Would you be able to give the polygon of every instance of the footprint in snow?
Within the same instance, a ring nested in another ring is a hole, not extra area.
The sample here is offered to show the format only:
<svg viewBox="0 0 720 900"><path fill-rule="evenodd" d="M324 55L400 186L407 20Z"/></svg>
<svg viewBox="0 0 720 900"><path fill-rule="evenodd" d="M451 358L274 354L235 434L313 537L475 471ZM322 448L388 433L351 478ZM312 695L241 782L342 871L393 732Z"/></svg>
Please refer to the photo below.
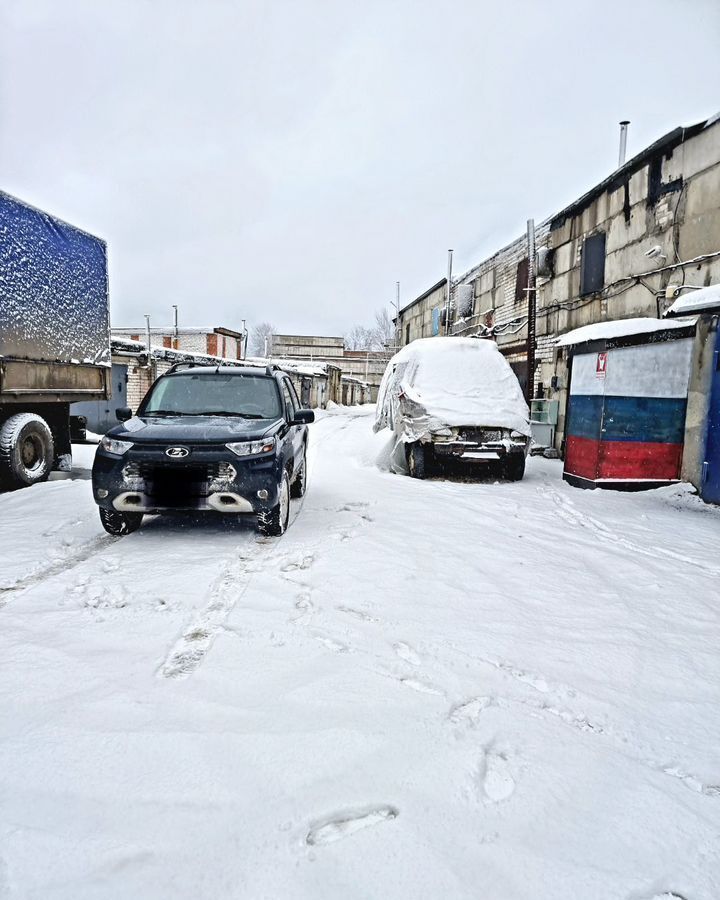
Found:
<svg viewBox="0 0 720 900"><path fill-rule="evenodd" d="M350 648L344 644L331 638L319 636L315 636L317 641L327 648L336 653L346 653L350 652Z"/></svg>
<svg viewBox="0 0 720 900"><path fill-rule="evenodd" d="M312 846L329 844L349 836L360 830L397 818L399 814L398 810L391 806L381 806L357 810L353 810L335 814L329 818L316 822L309 830L306 837L306 843Z"/></svg>
<svg viewBox="0 0 720 900"><path fill-rule="evenodd" d="M399 641L393 645L395 651L398 657L412 665L417 666L421 666L421 660L419 656L407 643Z"/></svg>
<svg viewBox="0 0 720 900"><path fill-rule="evenodd" d="M308 570L312 565L315 558L313 554L308 554L298 561L299 560L292 561L287 563L279 570L284 573L300 570Z"/></svg>
<svg viewBox="0 0 720 900"><path fill-rule="evenodd" d="M335 608L339 611L352 616L366 622L373 623L377 623L379 620L364 612L359 610L344 606L338 606Z"/></svg>
<svg viewBox="0 0 720 900"><path fill-rule="evenodd" d="M476 723L483 711L494 704L493 698L485 696L477 697L455 706L451 709L448 718L452 723L457 724L464 722Z"/></svg>
<svg viewBox="0 0 720 900"><path fill-rule="evenodd" d="M516 783L510 772L507 760L503 755L490 753L485 756L482 778L482 789L486 798L493 803L499 803L509 799L515 791Z"/></svg>
<svg viewBox="0 0 720 900"><path fill-rule="evenodd" d="M416 679L406 678L400 679L400 683L420 693L438 696L443 696L443 692L439 689L429 684Z"/></svg>

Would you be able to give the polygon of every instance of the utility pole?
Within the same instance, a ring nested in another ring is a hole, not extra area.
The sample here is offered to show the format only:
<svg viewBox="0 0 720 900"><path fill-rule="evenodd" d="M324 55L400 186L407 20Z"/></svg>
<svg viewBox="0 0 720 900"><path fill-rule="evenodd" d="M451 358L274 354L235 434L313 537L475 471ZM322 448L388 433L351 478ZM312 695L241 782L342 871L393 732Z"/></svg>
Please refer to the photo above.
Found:
<svg viewBox="0 0 720 900"><path fill-rule="evenodd" d="M449 248L448 253L448 263L447 286L446 311L445 334L446 336L450 334L451 295L452 287L452 272L453 250Z"/></svg>
<svg viewBox="0 0 720 900"><path fill-rule="evenodd" d="M402 335L401 335L400 312L400 282L396 280L396 301L395 305L396 311L395 347L395 353L400 349Z"/></svg>
<svg viewBox="0 0 720 900"><path fill-rule="evenodd" d="M528 281L526 290L528 306L527 333L527 375L526 398L529 405L534 396L535 364L536 322L536 291L535 268L535 232L534 219L528 219L527 224Z"/></svg>

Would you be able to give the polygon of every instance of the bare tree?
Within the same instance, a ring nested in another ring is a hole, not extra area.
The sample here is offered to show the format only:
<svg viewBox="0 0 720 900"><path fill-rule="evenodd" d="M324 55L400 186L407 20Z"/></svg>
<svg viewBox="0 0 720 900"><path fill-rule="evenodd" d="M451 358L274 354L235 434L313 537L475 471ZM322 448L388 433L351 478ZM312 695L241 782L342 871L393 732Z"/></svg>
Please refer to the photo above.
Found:
<svg viewBox="0 0 720 900"><path fill-rule="evenodd" d="M344 337L344 341L346 349L353 350L371 350L374 338L372 329L357 325L352 328Z"/></svg>
<svg viewBox="0 0 720 900"><path fill-rule="evenodd" d="M276 332L275 326L267 322L263 322L253 326L250 335L250 356L264 356L266 349L266 339L267 341L267 352L271 352L272 337Z"/></svg>
<svg viewBox="0 0 720 900"><path fill-rule="evenodd" d="M344 337L346 349L353 350L382 351L393 344L394 336L394 324L385 307L375 312L374 323L370 328L358 325L352 328Z"/></svg>
<svg viewBox="0 0 720 900"><path fill-rule="evenodd" d="M395 326L386 308L384 307L375 313L375 323L373 329L373 339L374 349L379 350L383 350L393 345L395 336Z"/></svg>

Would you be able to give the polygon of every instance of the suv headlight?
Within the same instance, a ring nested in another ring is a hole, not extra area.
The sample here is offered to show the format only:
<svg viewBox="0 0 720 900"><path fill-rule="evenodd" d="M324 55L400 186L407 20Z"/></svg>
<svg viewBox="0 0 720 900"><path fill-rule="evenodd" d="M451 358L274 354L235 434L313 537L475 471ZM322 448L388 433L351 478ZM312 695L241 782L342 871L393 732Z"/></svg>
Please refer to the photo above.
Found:
<svg viewBox="0 0 720 900"><path fill-rule="evenodd" d="M128 450L134 446L132 442L124 441L105 436L101 440L100 445L105 450L110 453L118 455L124 455Z"/></svg>
<svg viewBox="0 0 720 900"><path fill-rule="evenodd" d="M275 450L276 442L275 436L257 441L228 443L225 446L234 453L239 456L245 456L269 453Z"/></svg>

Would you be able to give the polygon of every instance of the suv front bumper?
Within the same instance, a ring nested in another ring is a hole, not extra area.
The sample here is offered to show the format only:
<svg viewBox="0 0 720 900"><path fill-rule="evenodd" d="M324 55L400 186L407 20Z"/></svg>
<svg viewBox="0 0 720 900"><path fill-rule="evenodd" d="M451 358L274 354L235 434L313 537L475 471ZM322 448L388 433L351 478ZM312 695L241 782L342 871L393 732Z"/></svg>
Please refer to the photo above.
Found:
<svg viewBox="0 0 720 900"><path fill-rule="evenodd" d="M122 456L112 455L99 446L92 470L93 495L97 504L106 509L127 512L154 513L185 511L206 511L255 514L268 511L278 504L281 467L275 453L247 458L238 457L226 448L211 448L193 449L189 457L181 460L167 459L162 448L145 448L137 444Z"/></svg>

